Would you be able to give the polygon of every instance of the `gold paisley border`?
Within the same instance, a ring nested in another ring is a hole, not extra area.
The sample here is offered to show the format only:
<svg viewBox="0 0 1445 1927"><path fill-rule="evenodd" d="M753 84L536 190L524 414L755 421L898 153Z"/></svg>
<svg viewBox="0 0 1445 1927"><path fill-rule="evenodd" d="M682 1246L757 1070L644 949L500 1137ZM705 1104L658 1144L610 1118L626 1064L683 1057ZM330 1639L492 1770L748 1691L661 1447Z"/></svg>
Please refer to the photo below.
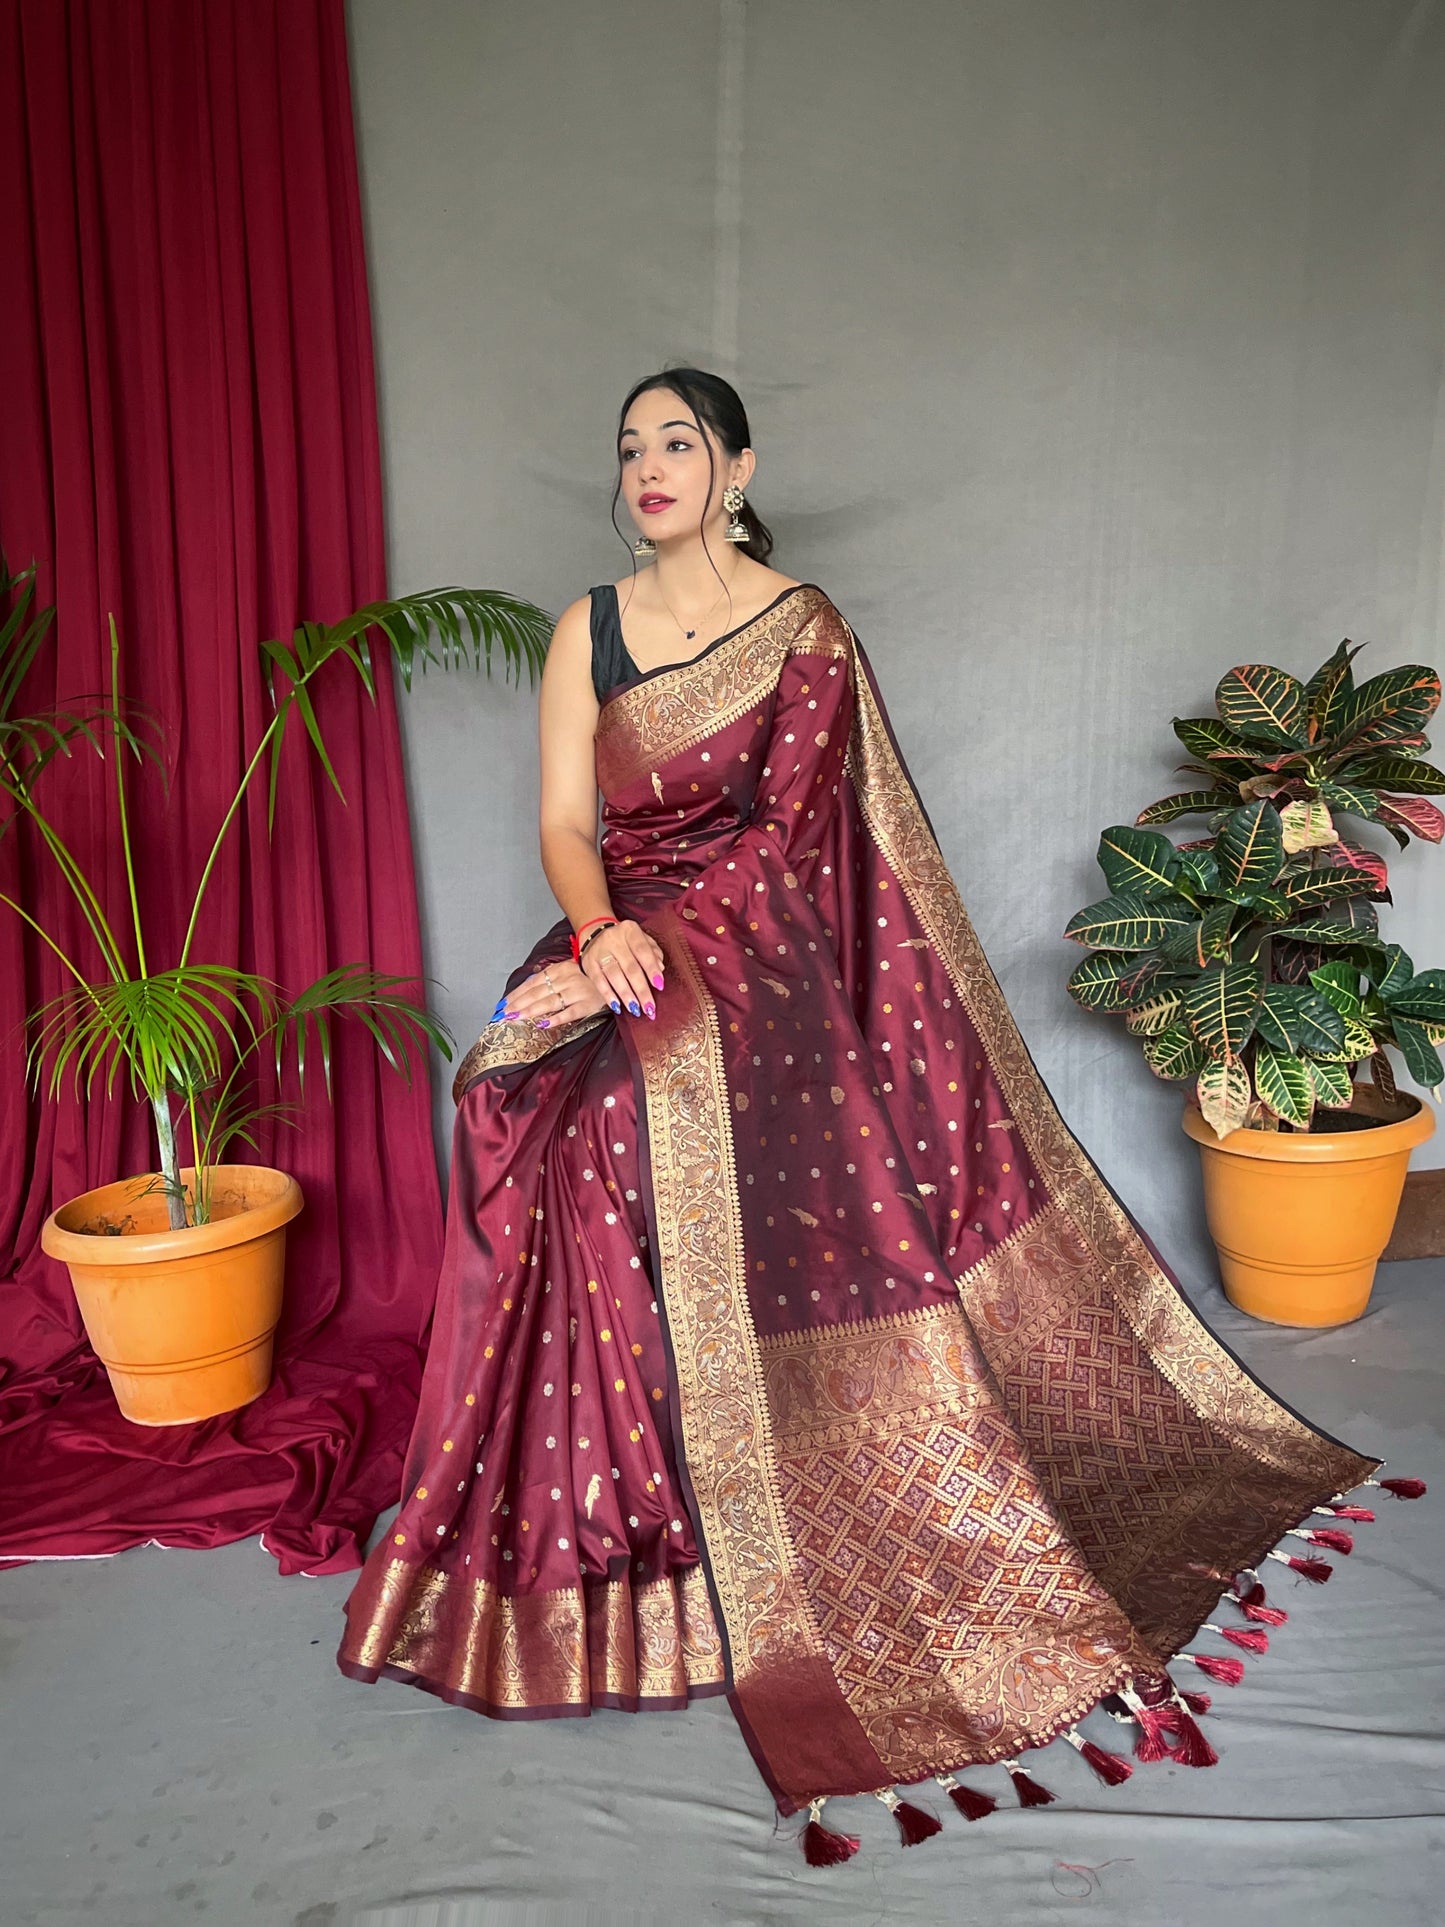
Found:
<svg viewBox="0 0 1445 1927"><path fill-rule="evenodd" d="M1196 1315L1156 1263L1137 1231L1070 1132L1027 1054L1020 1032L888 735L868 676L857 663L858 718L849 749L849 772L867 828L902 887L972 1023L1047 1188L1083 1237L1140 1342L1163 1374L1237 1449L1278 1470L1344 1490L1379 1462L1334 1443L1291 1414L1250 1378Z"/></svg>

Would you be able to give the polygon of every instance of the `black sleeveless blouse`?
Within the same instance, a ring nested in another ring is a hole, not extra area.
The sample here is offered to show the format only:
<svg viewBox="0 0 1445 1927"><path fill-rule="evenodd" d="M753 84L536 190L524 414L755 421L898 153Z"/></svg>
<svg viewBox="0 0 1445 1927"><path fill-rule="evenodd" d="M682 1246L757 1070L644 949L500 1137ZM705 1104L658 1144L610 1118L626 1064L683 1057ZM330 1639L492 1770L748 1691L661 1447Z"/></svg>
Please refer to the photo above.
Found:
<svg viewBox="0 0 1445 1927"><path fill-rule="evenodd" d="M599 704L610 689L637 679L643 674L630 656L620 627L620 611L615 584L608 583L592 587L589 593L591 601L590 620L592 643L592 679Z"/></svg>

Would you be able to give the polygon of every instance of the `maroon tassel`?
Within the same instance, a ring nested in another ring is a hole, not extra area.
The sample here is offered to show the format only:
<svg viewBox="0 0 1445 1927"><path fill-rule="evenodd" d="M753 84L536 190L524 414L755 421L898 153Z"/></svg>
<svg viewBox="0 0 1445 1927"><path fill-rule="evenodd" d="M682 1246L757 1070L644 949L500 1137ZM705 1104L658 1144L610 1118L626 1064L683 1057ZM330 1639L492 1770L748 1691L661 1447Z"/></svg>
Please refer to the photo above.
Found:
<svg viewBox="0 0 1445 1927"><path fill-rule="evenodd" d="M1186 1689L1178 1689L1178 1698L1192 1715L1200 1717L1208 1713L1212 1703L1211 1697L1207 1694L1190 1691Z"/></svg>
<svg viewBox="0 0 1445 1927"><path fill-rule="evenodd" d="M936 1776L958 1810L970 1821L978 1820L994 1812L998 1803L994 1797L978 1791L959 1781L951 1774Z"/></svg>
<svg viewBox="0 0 1445 1927"><path fill-rule="evenodd" d="M1217 1765L1219 1756L1191 1715L1181 1695L1175 1709L1178 1740L1172 1754L1176 1761L1185 1766L1202 1768Z"/></svg>
<svg viewBox="0 0 1445 1927"><path fill-rule="evenodd" d="M1013 1782L1021 1807L1037 1807L1055 1802L1056 1797L1028 1775L1022 1768L1011 1762L1005 1761L1005 1765Z"/></svg>
<svg viewBox="0 0 1445 1927"><path fill-rule="evenodd" d="M1334 1569L1325 1561L1314 1558L1306 1558L1272 1551L1268 1556L1278 1559L1304 1578L1314 1583L1327 1583Z"/></svg>
<svg viewBox="0 0 1445 1927"><path fill-rule="evenodd" d="M1070 1728L1063 1736L1075 1748L1101 1781L1109 1786L1121 1784L1132 1776L1133 1768L1130 1762L1121 1756L1108 1752Z"/></svg>
<svg viewBox="0 0 1445 1927"><path fill-rule="evenodd" d="M807 1864L816 1867L836 1865L849 1859L859 1851L860 1839L856 1836L846 1835L827 1829L818 1820L810 1820L803 1830L802 1837L803 1852Z"/></svg>
<svg viewBox="0 0 1445 1927"><path fill-rule="evenodd" d="M1262 1584L1256 1580L1236 1595L1236 1604L1246 1618L1266 1625L1277 1626L1287 1622L1288 1614L1283 1610L1269 1606L1266 1602L1266 1594Z"/></svg>
<svg viewBox="0 0 1445 1927"><path fill-rule="evenodd" d="M1402 1500L1411 1500L1423 1497L1427 1491L1427 1483L1417 1478L1390 1478L1377 1481L1367 1480L1365 1484L1375 1484Z"/></svg>
<svg viewBox="0 0 1445 1927"><path fill-rule="evenodd" d="M1243 1678L1245 1669L1242 1661L1231 1658L1181 1652L1178 1657L1189 1660L1208 1676L1222 1683L1237 1685Z"/></svg>
<svg viewBox="0 0 1445 1927"><path fill-rule="evenodd" d="M1140 1729L1134 1749L1136 1758L1145 1763L1154 1763L1169 1757L1171 1751L1170 1726L1167 1716L1161 1709L1145 1707L1140 1704L1133 1713Z"/></svg>
<svg viewBox="0 0 1445 1927"><path fill-rule="evenodd" d="M917 1844L942 1831L942 1822L924 1809L900 1799L892 1810L905 1846Z"/></svg>
<svg viewBox="0 0 1445 1927"><path fill-rule="evenodd" d="M1220 1626L1206 1621L1200 1630L1210 1630L1242 1649L1262 1654L1269 1650L1269 1635L1261 1628L1255 1627L1241 1628Z"/></svg>
<svg viewBox="0 0 1445 1927"><path fill-rule="evenodd" d="M1329 1528L1322 1528L1298 1534L1309 1543L1325 1547L1342 1555L1350 1555L1354 1548L1353 1535L1346 1531Z"/></svg>
<svg viewBox="0 0 1445 1927"><path fill-rule="evenodd" d="M1314 1508L1318 1512L1328 1513L1339 1519L1357 1522L1375 1522L1376 1514L1372 1509L1344 1504L1333 1504L1328 1506Z"/></svg>
<svg viewBox="0 0 1445 1927"><path fill-rule="evenodd" d="M1127 1759L1103 1749L1090 1740L1084 1739L1079 1749L1081 1756L1105 1785L1119 1785L1132 1777L1133 1766Z"/></svg>

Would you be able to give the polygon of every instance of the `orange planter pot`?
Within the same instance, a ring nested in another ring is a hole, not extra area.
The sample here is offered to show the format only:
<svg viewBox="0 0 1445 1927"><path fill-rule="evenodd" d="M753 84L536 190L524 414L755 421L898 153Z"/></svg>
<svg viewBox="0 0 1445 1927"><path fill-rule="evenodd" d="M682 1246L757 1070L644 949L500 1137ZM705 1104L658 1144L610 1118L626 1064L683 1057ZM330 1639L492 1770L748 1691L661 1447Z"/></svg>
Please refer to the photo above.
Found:
<svg viewBox="0 0 1445 1927"><path fill-rule="evenodd" d="M1418 1098L1404 1095L1388 1109L1371 1086L1358 1086L1350 1110L1386 1120L1374 1127L1315 1133L1239 1129L1219 1139L1195 1106L1186 1106L1182 1126L1201 1148L1207 1221L1216 1246L1225 1293L1233 1304L1260 1320L1294 1326L1329 1326L1356 1320L1367 1307L1378 1261L1394 1226L1412 1149L1433 1134L1434 1112Z"/></svg>
<svg viewBox="0 0 1445 1927"><path fill-rule="evenodd" d="M222 1165L213 1168L213 1219L207 1225L171 1230L164 1193L143 1194L148 1178L124 1180L83 1194L57 1210L43 1225L42 1246L49 1255L66 1263L90 1343L105 1366L122 1415L140 1425L161 1426L192 1422L240 1408L263 1394L271 1380L274 1334L281 1310L287 1225L304 1205L299 1184L285 1172L260 1166Z"/></svg>

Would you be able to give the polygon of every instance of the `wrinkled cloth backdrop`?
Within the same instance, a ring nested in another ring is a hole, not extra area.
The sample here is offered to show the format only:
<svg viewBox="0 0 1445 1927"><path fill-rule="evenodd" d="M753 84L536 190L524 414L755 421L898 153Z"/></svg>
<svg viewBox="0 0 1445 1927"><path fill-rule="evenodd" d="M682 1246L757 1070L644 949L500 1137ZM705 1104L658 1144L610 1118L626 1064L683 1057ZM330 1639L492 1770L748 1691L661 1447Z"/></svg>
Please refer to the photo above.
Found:
<svg viewBox="0 0 1445 1927"><path fill-rule="evenodd" d="M38 559L40 600L57 602L56 650L34 677L34 706L104 687L109 611L120 624L126 691L158 711L170 741L170 803L151 774L133 780L145 910L156 951L176 942L205 853L267 714L256 644L307 617L334 618L385 591L371 343L341 0L174 0L0 0L0 217L13 265L0 315L0 385L6 413L0 529L12 566ZM261 1155L296 1172L307 1208L293 1228L276 1385L241 1415L155 1432L122 1420L82 1332L65 1272L39 1252L39 1227L53 1206L87 1188L153 1165L147 1116L122 1104L26 1098L22 1012L62 988L57 965L0 916L0 1278L0 1558L98 1555L144 1541L205 1546L258 1532L285 1572L345 1569L398 1482L440 1246L440 1209L424 1079L408 1090L361 1034L337 1034L335 1111L312 1085L301 1130L277 1132ZM418 973L420 960L410 843L392 691L383 676L377 710L340 675L322 695L327 735L349 807L290 748L274 842L267 844L263 787L211 882L199 954L262 969L294 989L344 961ZM120 913L125 898L108 769L84 756L54 774L60 826ZM12 835L0 843L0 881L75 939L77 918Z"/></svg>

